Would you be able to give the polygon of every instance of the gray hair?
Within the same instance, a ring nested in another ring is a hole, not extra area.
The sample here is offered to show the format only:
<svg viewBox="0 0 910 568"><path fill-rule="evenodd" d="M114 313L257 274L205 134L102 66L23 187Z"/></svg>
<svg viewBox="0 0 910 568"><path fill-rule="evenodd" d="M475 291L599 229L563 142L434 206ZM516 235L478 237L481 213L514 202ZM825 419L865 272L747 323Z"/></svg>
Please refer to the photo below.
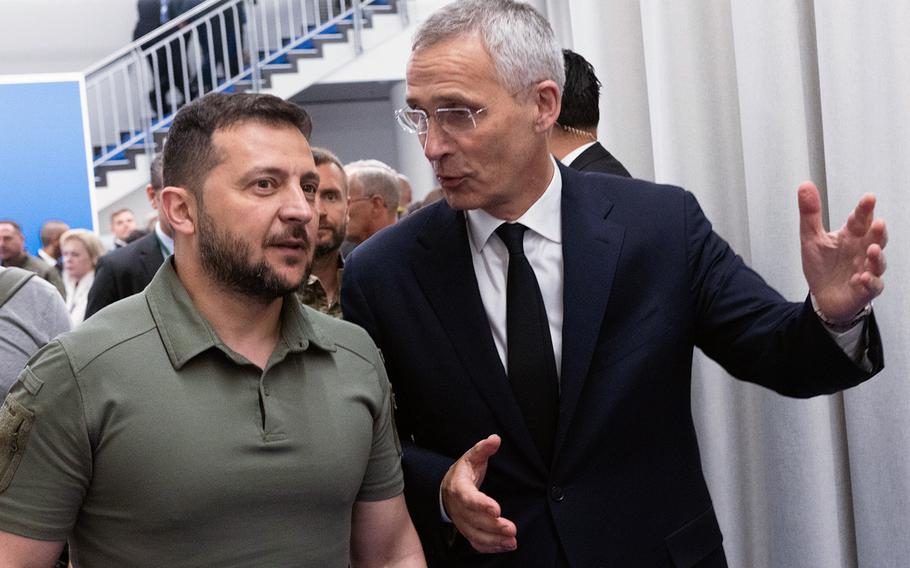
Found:
<svg viewBox="0 0 910 568"><path fill-rule="evenodd" d="M359 160L345 165L344 170L348 178L349 185L355 180L362 185L364 196L378 195L382 197L386 208L390 213L397 211L400 193L400 188L397 171L381 161L372 160Z"/></svg>
<svg viewBox="0 0 910 568"><path fill-rule="evenodd" d="M563 53L547 20L530 5L512 0L461 0L450 3L434 13L419 27L412 41L412 51L417 51L460 36L478 35L491 56L501 83L511 92L516 92L536 82L544 80L554 80L562 93L565 77Z"/></svg>

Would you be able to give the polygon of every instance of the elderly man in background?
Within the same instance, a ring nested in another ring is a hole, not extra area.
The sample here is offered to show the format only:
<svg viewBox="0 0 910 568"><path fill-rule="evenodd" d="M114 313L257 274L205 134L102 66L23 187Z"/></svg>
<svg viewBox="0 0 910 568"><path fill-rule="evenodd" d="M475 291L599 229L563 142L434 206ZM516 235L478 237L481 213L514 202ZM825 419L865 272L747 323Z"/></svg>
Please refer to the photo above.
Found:
<svg viewBox="0 0 910 568"><path fill-rule="evenodd" d="M345 165L349 185L347 240L353 247L358 245L382 229L397 222L400 194L400 183L397 172L385 163L377 160L359 160Z"/></svg>

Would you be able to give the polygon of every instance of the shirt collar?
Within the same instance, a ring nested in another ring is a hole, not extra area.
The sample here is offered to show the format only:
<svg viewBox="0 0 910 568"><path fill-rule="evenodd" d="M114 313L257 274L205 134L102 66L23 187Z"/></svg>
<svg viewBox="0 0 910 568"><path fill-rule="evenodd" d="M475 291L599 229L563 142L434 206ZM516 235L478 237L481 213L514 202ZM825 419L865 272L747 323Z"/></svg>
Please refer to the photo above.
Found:
<svg viewBox="0 0 910 568"><path fill-rule="evenodd" d="M175 369L179 369L195 357L213 347L225 352L229 357L236 360L236 354L222 342L210 325L197 310L173 267L174 258L170 256L155 275L145 292L148 305L161 337L166 351ZM312 344L326 351L335 351L335 343L328 338L321 327L311 321L302 305L292 293L284 298L281 314L281 329L279 343L275 351L283 349L289 352L305 351Z"/></svg>
<svg viewBox="0 0 910 568"><path fill-rule="evenodd" d="M166 252L165 256L173 254L174 246L174 242L173 238L164 233L161 227L160 221L156 222L155 229L155 233L161 246Z"/></svg>
<svg viewBox="0 0 910 568"><path fill-rule="evenodd" d="M591 142L584 144L576 148L576 149L569 153L560 160L563 165L568 166L585 151L592 146L598 142L596 140Z"/></svg>
<svg viewBox="0 0 910 568"><path fill-rule="evenodd" d="M554 173L545 191L517 221L547 239L561 245L561 195L562 185L561 174L554 158L551 155ZM479 254L484 248L494 232L504 221L493 216L481 209L465 211L469 238L475 252Z"/></svg>

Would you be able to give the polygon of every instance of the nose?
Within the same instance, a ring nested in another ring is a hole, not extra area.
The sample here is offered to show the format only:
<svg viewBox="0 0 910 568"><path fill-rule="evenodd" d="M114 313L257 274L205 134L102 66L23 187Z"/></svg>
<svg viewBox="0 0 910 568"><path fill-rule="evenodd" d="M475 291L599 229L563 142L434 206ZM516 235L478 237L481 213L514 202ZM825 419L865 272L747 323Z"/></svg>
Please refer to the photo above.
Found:
<svg viewBox="0 0 910 568"><path fill-rule="evenodd" d="M311 201L301 186L297 185L285 200L279 212L279 216L281 220L287 223L292 223L307 224L315 217L315 200Z"/></svg>
<svg viewBox="0 0 910 568"><path fill-rule="evenodd" d="M419 136L422 142L425 156L430 162L434 162L438 160L447 153L448 145L448 136L435 120L429 120L427 124L427 131Z"/></svg>

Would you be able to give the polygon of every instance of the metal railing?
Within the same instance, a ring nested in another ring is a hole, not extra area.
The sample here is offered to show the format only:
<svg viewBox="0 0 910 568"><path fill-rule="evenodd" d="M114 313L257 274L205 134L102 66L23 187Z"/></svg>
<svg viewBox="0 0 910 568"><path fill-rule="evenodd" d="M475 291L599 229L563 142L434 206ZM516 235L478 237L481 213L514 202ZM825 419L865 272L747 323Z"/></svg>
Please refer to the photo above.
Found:
<svg viewBox="0 0 910 568"><path fill-rule="evenodd" d="M117 161L127 149L142 145L150 158L155 149L154 136L166 129L181 106L210 92L244 89L256 92L262 87L262 68L280 63L292 51L313 48L313 39L330 37L343 28L349 28L356 54L362 53L361 34L365 9L373 10L390 4L389 0L207 0L123 48L85 71L94 167ZM407 25L406 0L398 0L395 7Z"/></svg>

